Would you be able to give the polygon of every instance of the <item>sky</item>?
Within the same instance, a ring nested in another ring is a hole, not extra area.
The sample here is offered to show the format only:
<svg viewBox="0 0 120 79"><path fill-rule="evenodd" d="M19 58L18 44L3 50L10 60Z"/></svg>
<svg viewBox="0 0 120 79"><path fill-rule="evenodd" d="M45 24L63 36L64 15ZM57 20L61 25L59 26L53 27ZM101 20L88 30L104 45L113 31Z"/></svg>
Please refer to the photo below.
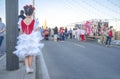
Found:
<svg viewBox="0 0 120 79"><path fill-rule="evenodd" d="M120 0L35 0L35 17L39 19L40 26L44 25L44 21L46 20L47 21L47 25L51 27L57 26L61 26L68 25L68 24L82 21L93 19L109 19L109 21L113 23L110 24L113 24L115 27L115 29L120 29ZM24 8L22 7L27 4L32 4L32 0L19 0L19 11ZM4 16L5 18L5 9L1 9L1 8L5 8L5 4L4 6L5 0L0 0L0 10L3 10L2 13L0 11L0 17L2 16L4 21L5 21Z"/></svg>

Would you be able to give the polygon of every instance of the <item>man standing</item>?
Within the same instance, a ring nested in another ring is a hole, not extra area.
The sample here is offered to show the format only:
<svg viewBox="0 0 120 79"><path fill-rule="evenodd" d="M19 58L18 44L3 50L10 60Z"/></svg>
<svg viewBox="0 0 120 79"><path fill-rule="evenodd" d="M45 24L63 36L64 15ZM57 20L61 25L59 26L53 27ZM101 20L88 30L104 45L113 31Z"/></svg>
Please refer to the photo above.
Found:
<svg viewBox="0 0 120 79"><path fill-rule="evenodd" d="M57 25L54 29L54 41L57 42L58 40L57 41L58 35L58 29Z"/></svg>
<svg viewBox="0 0 120 79"><path fill-rule="evenodd" d="M20 21L21 23L21 20L25 19L24 12L24 10L22 10L21 9L20 14L18 17L19 21L18 22L18 25ZM20 26L18 26L18 31L20 31L20 28L19 30Z"/></svg>
<svg viewBox="0 0 120 79"><path fill-rule="evenodd" d="M0 16L0 47L1 47L3 39L4 39L4 34L6 27L5 29L5 25L6 24L2 23L2 20Z"/></svg>
<svg viewBox="0 0 120 79"><path fill-rule="evenodd" d="M107 33L106 46L109 47L110 47L111 43L111 40L113 36L113 31L112 30L113 26L110 26L110 27L107 32Z"/></svg>
<svg viewBox="0 0 120 79"><path fill-rule="evenodd" d="M20 15L18 16L19 20L21 17L21 19L25 19L24 12L22 9L20 12Z"/></svg>

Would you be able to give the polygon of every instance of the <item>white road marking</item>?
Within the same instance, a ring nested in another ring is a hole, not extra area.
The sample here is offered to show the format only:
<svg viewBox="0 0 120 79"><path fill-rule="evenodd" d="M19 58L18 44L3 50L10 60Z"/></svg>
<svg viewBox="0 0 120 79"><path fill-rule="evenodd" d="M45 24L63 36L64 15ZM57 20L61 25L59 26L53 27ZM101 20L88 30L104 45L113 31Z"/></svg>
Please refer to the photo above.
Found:
<svg viewBox="0 0 120 79"><path fill-rule="evenodd" d="M43 78L41 79L50 79L50 78L47 67L45 63L44 58L41 52L40 59L41 67Z"/></svg>
<svg viewBox="0 0 120 79"><path fill-rule="evenodd" d="M71 43L75 45L80 47L85 48L85 46L83 45L77 44L73 42L68 42L68 41L66 42Z"/></svg>
<svg viewBox="0 0 120 79"><path fill-rule="evenodd" d="M80 47L85 48L85 46L79 44L73 43L75 45Z"/></svg>

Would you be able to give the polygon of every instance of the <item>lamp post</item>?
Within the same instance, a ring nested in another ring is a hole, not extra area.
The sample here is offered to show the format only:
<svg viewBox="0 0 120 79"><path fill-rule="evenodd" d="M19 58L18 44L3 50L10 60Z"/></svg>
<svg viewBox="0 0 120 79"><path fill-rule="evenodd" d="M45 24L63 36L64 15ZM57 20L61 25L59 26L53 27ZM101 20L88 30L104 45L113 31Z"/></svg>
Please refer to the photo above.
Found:
<svg viewBox="0 0 120 79"><path fill-rule="evenodd" d="M6 0L5 4L6 6L6 45L7 43L6 48L6 53L7 51L6 56L6 69L10 71L13 70L15 70L19 68L19 60L17 56L13 54L13 52L15 49L17 38L18 34L18 30L17 25L18 27L17 23L18 19L18 0Z"/></svg>
<svg viewBox="0 0 120 79"><path fill-rule="evenodd" d="M35 0L32 0L33 5L34 7L35 1Z"/></svg>
<svg viewBox="0 0 120 79"><path fill-rule="evenodd" d="M35 8L35 0L32 0L32 3ZM33 18L35 18L35 11L33 14Z"/></svg>

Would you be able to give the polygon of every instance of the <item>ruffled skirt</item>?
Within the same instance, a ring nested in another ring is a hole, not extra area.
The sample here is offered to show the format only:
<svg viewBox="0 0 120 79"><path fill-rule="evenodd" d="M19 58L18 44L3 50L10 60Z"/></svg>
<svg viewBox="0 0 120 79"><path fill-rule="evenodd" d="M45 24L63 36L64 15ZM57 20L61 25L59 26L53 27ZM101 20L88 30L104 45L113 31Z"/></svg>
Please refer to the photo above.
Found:
<svg viewBox="0 0 120 79"><path fill-rule="evenodd" d="M40 32L32 32L31 34L27 35L25 34L19 35L17 39L18 39L17 44L16 48L15 46L16 49L13 53L17 55L17 56L21 58L25 58L27 56L31 56L29 55L34 56L39 55L43 52L41 51L44 45L44 44L39 41L43 39L41 36Z"/></svg>

